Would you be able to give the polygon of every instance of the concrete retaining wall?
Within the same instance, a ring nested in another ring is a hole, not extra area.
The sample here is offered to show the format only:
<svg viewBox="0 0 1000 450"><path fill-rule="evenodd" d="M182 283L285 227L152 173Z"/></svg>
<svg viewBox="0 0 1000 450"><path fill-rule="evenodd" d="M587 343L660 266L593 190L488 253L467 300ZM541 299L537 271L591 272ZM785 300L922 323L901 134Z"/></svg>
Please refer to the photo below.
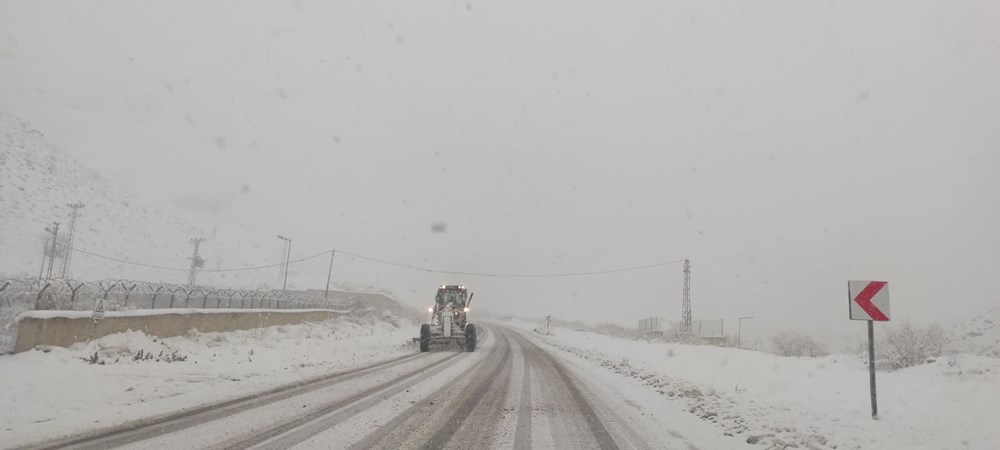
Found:
<svg viewBox="0 0 1000 450"><path fill-rule="evenodd" d="M323 321L343 315L343 312L327 310L287 311L270 310L235 312L231 310L187 310L183 312L171 313L152 312L148 315L134 310L126 314L108 313L103 319L97 320L92 319L89 312L62 314L51 317L34 317L29 313L19 319L15 353L26 351L40 345L68 347L73 344L128 330L141 331L151 336L166 337L183 335L193 330L201 332L222 332Z"/></svg>

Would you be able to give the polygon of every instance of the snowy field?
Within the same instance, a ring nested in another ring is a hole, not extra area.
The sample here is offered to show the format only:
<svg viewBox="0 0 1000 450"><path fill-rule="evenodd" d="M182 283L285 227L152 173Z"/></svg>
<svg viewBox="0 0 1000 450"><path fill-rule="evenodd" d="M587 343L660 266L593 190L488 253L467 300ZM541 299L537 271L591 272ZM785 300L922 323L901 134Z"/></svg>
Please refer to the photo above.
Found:
<svg viewBox="0 0 1000 450"><path fill-rule="evenodd" d="M68 348L53 347L0 357L0 404L5 405L0 411L0 447L6 448L91 428L100 428L244 395L327 373L353 369L416 351L409 342L416 328L407 322L398 324L376 319L339 318L321 323L287 326L223 333L197 333L182 337L154 338L139 332L120 333Z"/></svg>
<svg viewBox="0 0 1000 450"><path fill-rule="evenodd" d="M820 358L793 358L739 349L638 341L554 327L550 336L532 332L526 335L561 354L568 363L594 379L616 384L627 383L663 400L658 402L646 401L641 407L658 409L655 414L668 418L683 410L713 425L719 434L732 435L734 440L758 444L763 448L868 449L1000 449L1000 430L995 426L1000 403L1000 359L966 354L952 355L922 366L878 374L879 421L870 419L867 365L855 355L832 355ZM531 332L533 324L513 322L504 324Z"/></svg>

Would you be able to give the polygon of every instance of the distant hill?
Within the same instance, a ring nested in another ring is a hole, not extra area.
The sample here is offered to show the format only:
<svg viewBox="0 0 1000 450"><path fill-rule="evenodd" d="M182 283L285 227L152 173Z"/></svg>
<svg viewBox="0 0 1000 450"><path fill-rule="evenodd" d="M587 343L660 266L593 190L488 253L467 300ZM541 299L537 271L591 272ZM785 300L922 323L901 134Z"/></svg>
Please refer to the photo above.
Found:
<svg viewBox="0 0 1000 450"><path fill-rule="evenodd" d="M44 245L49 236L44 227L60 221L60 235L68 236L70 210L66 203L81 202L86 205L78 222L74 247L114 258L173 268L186 268L192 249L188 241L192 237L207 237L200 253L207 259L206 268L258 265L269 256L250 245L239 246L239 242L253 242L240 237L238 227L230 227L227 235L216 228L208 232L146 203L114 185L95 171L81 165L63 150L49 143L44 134L20 118L0 112L0 278L19 278L39 275ZM157 269L119 263L74 252L68 277L91 280L117 278L180 283L186 282L186 272ZM276 270L269 271L219 273L201 273L199 283L230 287L260 287L264 281L273 281ZM62 260L57 257L54 274L59 276Z"/></svg>

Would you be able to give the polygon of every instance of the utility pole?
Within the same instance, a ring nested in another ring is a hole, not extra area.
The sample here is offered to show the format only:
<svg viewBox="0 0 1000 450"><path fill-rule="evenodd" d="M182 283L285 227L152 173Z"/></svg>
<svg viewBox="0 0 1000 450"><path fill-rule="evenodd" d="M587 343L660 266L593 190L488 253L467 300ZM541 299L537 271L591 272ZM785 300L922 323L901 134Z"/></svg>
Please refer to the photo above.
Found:
<svg viewBox="0 0 1000 450"><path fill-rule="evenodd" d="M286 252L288 244L287 239L280 235L277 235L278 238L283 240L283 246L281 256L281 261L279 265L279 270L276 283L282 283L284 276L285 268L287 260L286 261L287 254Z"/></svg>
<svg viewBox="0 0 1000 450"><path fill-rule="evenodd" d="M328 299L329 290L332 274L332 270L334 259L335 254L335 250L331 250L331 258L330 265L328 273L328 277L325 294L325 299Z"/></svg>
<svg viewBox="0 0 1000 450"><path fill-rule="evenodd" d="M690 278L691 268L689 259L685 259L683 269L684 278L683 280L682 303L681 332L684 334L691 334L692 318L691 306L690 283Z"/></svg>
<svg viewBox="0 0 1000 450"><path fill-rule="evenodd" d="M279 270L277 276L276 283L278 284L282 283L284 273L285 263L286 263L285 256L286 258L285 246L287 246L287 241L281 245L283 245L281 252L281 260L279 264Z"/></svg>
<svg viewBox="0 0 1000 450"><path fill-rule="evenodd" d="M51 235L45 242L44 246L43 247L43 256L39 274L39 280L41 279L44 273L45 264L46 260L47 252L48 252L49 240L51 240Z"/></svg>
<svg viewBox="0 0 1000 450"><path fill-rule="evenodd" d="M744 317L740 317L738 321L738 337L737 348L741 348L741 326L742 320L747 319L753 319L755 318L751 316L748 316Z"/></svg>
<svg viewBox="0 0 1000 450"><path fill-rule="evenodd" d="M288 238L278 235L278 238L284 240L286 245L286 249L283 264L283 268L282 293L286 293L285 292L287 284L288 268L290 261L290 252L291 244L292 240Z"/></svg>
<svg viewBox="0 0 1000 450"><path fill-rule="evenodd" d="M51 279L53 270L54 262L56 255L56 249L58 233L60 222L53 222L52 228L46 227L46 231L50 232L52 235L52 241L51 254L49 260L48 270L46 275L46 279Z"/></svg>
<svg viewBox="0 0 1000 450"><path fill-rule="evenodd" d="M43 256L38 279L41 279L45 273L45 266L47 255L50 250L49 245L53 238L51 229L48 227L46 227L45 230L50 235L45 242L43 246Z"/></svg>
<svg viewBox="0 0 1000 450"><path fill-rule="evenodd" d="M194 246L193 255L190 259L191 263L188 279L188 286L194 286L196 282L196 275L204 266L204 259L200 257L199 252L200 243L204 242L205 238L200 237L196 238L191 238L188 242Z"/></svg>
<svg viewBox="0 0 1000 450"><path fill-rule="evenodd" d="M72 209L71 213L69 234L66 252L63 259L63 263L61 273L61 278L67 278L71 259L73 253L73 249L77 219L80 215L79 210L86 206L81 202L66 204Z"/></svg>

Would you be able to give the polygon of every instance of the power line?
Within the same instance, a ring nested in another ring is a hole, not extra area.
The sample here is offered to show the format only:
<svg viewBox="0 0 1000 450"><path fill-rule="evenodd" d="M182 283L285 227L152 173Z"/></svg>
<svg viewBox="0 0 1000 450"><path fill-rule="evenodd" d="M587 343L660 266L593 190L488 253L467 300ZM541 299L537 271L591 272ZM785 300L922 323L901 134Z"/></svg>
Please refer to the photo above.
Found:
<svg viewBox="0 0 1000 450"><path fill-rule="evenodd" d="M70 250L98 258L112 261L120 263L138 266L163 270L182 271L189 272L189 268L168 267L131 261L99 254L85 250L76 248L70 248ZM238 268L218 269L204 269L200 272L211 272L215 273L224 272L234 272L256 270L278 267L284 265L283 264L272 264L268 265ZM331 253L328 250L314 255L289 262L289 264L301 262L316 258ZM62 246L65 244L58 244Z"/></svg>
<svg viewBox="0 0 1000 450"><path fill-rule="evenodd" d="M643 265L594 271L538 274L522 273L502 273L441 270L390 261L366 256L340 250L327 250L307 257L283 263L249 267L221 269L205 269L201 272L219 273L258 270L277 267L287 264L299 263L320 257L334 252L354 258L391 266L403 268L427 273L504 278L553 278L586 276L610 274L642 270L665 266L684 262L683 259L661 262ZM76 248L71 248L71 250L95 257L125 264L164 270L181 271L188 271L189 269L146 264L107 256Z"/></svg>
<svg viewBox="0 0 1000 450"><path fill-rule="evenodd" d="M187 271L190 269L161 266L130 261L121 259L98 254L77 248L69 248L69 250L73 251L101 259L137 266L158 269L162 270Z"/></svg>
<svg viewBox="0 0 1000 450"><path fill-rule="evenodd" d="M541 274L509 273L495 273L439 270L388 261L370 257L355 254L340 250L337 250L338 253L359 259L419 271L431 273L476 276L503 278L549 278L566 277L585 276L607 274L641 270L664 266L683 262L685 260L675 260L645 265L620 268L596 271Z"/></svg>
<svg viewBox="0 0 1000 450"><path fill-rule="evenodd" d="M207 269L202 272L235 272L242 271L257 270L277 267L282 264L271 264L269 265L251 267L224 269ZM331 252L331 250L327 250L304 258L285 262L285 265L302 262L323 256Z"/></svg>

